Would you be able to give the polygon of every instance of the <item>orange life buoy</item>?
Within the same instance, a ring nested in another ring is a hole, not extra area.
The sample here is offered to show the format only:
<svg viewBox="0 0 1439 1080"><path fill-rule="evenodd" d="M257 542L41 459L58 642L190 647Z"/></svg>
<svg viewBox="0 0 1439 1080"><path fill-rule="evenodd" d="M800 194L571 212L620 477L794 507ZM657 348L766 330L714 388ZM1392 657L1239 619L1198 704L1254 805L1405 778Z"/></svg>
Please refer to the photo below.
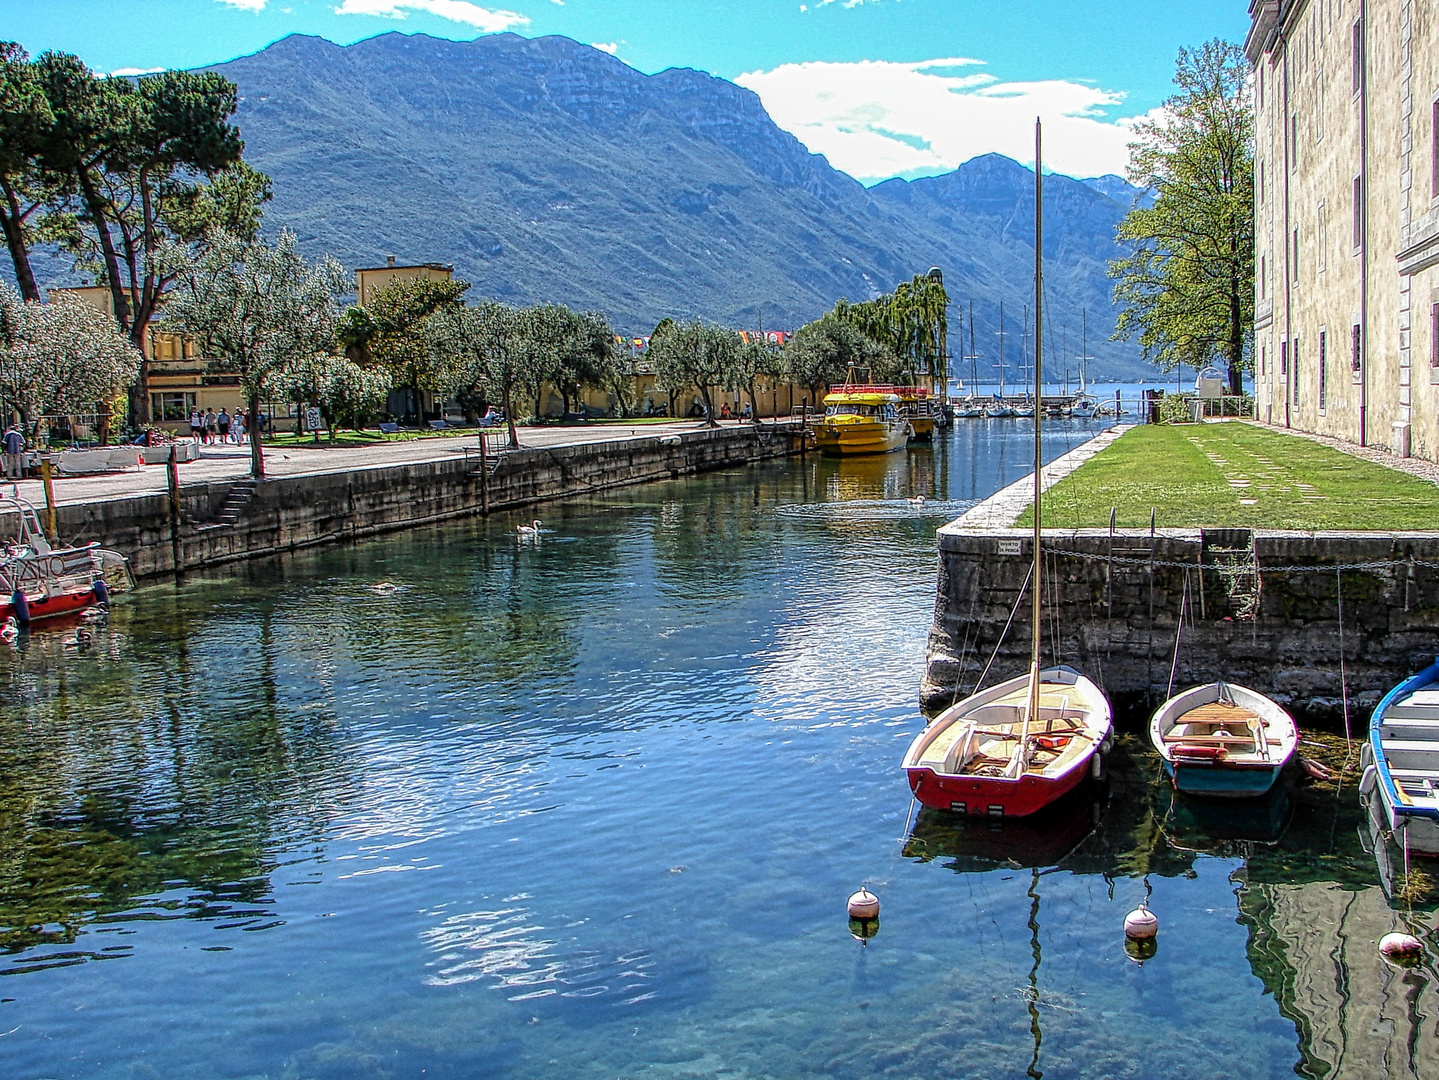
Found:
<svg viewBox="0 0 1439 1080"><path fill-rule="evenodd" d="M1220 746L1198 746L1181 744L1172 747L1171 752L1175 760L1186 760L1200 762L1217 762L1225 760L1229 754L1227 748Z"/></svg>

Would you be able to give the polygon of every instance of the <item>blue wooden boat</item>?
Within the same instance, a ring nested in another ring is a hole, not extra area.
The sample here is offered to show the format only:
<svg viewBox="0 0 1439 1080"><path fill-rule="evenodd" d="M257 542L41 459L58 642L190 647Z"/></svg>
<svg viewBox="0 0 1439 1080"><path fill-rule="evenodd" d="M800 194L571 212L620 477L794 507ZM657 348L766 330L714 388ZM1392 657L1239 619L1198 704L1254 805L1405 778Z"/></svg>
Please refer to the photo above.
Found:
<svg viewBox="0 0 1439 1080"><path fill-rule="evenodd" d="M1365 768L1360 787L1363 794L1377 793L1382 804L1377 808L1398 842L1411 853L1439 855L1439 761L1439 661L1392 689L1380 702L1371 716L1369 736L1360 758Z"/></svg>
<svg viewBox="0 0 1439 1080"><path fill-rule="evenodd" d="M1297 729L1291 716L1274 701L1254 690L1234 684L1217 682L1191 688L1168 699L1155 713L1150 724L1150 739L1161 757L1165 771L1179 792L1212 797L1254 798L1266 795L1295 751L1298 739Z"/></svg>

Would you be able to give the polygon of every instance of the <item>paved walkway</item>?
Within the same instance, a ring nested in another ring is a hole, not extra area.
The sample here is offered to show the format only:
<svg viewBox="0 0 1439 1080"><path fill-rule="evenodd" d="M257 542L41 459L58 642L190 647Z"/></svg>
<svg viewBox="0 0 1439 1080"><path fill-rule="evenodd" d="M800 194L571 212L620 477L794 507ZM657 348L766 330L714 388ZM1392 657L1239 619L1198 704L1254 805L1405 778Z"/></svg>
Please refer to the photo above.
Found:
<svg viewBox="0 0 1439 1080"><path fill-rule="evenodd" d="M954 530L1010 529L1033 502L1034 474L1030 473L972 508L945 528ZM1109 429L1044 466L1041 471L1042 491L1047 491L1135 425L1120 425Z"/></svg>
<svg viewBox="0 0 1439 1080"><path fill-rule="evenodd" d="M1245 421L1266 429L1303 438L1338 450L1356 457L1376 463L1435 484L1439 484L1439 463L1419 458L1405 458L1389 452L1372 447L1362 447L1354 443L1328 436L1300 431L1292 428L1288 429L1255 421Z"/></svg>
<svg viewBox="0 0 1439 1080"><path fill-rule="evenodd" d="M362 447L265 447L266 477L274 478L449 460L478 445L475 430L463 435L381 443ZM165 465L147 465L107 474L54 478L56 503L82 503L165 491L167 485ZM702 430L704 424L690 419L666 423L630 426L609 424L581 427L519 428L519 438L525 450L687 433ZM202 447L199 460L178 465L181 484L238 480L250 474L250 450L249 446L217 445ZM38 479L19 482L19 495L38 507L44 504L43 485ZM736 422L720 422L723 427L738 426ZM12 482L4 484L7 495Z"/></svg>

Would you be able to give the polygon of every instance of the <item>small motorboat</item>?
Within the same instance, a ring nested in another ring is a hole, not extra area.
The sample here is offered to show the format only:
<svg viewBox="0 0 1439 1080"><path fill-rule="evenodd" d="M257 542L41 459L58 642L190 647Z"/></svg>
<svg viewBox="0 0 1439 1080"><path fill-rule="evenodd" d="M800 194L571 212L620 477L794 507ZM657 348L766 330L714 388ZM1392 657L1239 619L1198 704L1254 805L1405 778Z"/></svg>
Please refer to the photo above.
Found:
<svg viewBox="0 0 1439 1080"><path fill-rule="evenodd" d="M1274 701L1253 689L1221 681L1194 687L1170 698L1155 712L1150 725L1150 740L1162 758L1164 769L1178 791L1194 795L1243 798L1265 796L1296 749L1299 735L1292 717Z"/></svg>
<svg viewBox="0 0 1439 1080"><path fill-rule="evenodd" d="M902 762L915 798L924 806L962 813L1000 817L1022 817L1035 813L1075 788L1094 769L1093 761L1112 733L1110 704L1097 686L1072 668L1060 666L1038 671L1038 710L1031 710L1032 675L1018 676L959 702L939 714L912 742Z"/></svg>
<svg viewBox="0 0 1439 1080"><path fill-rule="evenodd" d="M94 543L81 547L52 545L44 534L33 506L17 496L0 498L0 518L13 514L19 519L15 538L0 548L0 624L12 619L20 629L27 629L32 622L76 615L90 608L107 604L111 595L134 587L127 558Z"/></svg>
<svg viewBox="0 0 1439 1080"><path fill-rule="evenodd" d="M1377 793L1382 805L1376 809L1407 852L1439 856L1439 661L1430 666L1391 690L1377 705L1371 717L1369 737L1360 757L1365 769L1360 784L1361 794Z"/></svg>

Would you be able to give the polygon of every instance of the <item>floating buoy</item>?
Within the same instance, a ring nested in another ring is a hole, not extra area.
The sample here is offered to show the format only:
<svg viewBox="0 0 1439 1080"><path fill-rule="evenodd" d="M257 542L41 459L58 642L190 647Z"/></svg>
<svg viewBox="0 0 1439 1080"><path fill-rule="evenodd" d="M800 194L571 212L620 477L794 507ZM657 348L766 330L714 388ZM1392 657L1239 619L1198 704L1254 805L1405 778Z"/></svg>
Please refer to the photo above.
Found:
<svg viewBox="0 0 1439 1080"><path fill-rule="evenodd" d="M1124 920L1124 929L1126 937L1138 941L1146 941L1153 940L1157 935L1159 927L1158 919L1147 907L1144 902L1139 907L1127 914Z"/></svg>
<svg viewBox="0 0 1439 1080"><path fill-rule="evenodd" d="M879 899L862 885L860 890L849 897L847 908L850 918L865 921L874 920L879 917L880 907Z"/></svg>
<svg viewBox="0 0 1439 1080"><path fill-rule="evenodd" d="M103 605L108 605L110 599L107 585L103 578L97 577L92 584L92 589L98 604Z"/></svg>
<svg viewBox="0 0 1439 1080"><path fill-rule="evenodd" d="M1417 965L1423 957L1423 944L1417 937L1406 933L1395 932L1384 935L1379 941L1379 952L1384 959L1399 966L1409 967Z"/></svg>
<svg viewBox="0 0 1439 1080"><path fill-rule="evenodd" d="M15 618L20 629L27 629L30 623L30 612L28 599L22 590L16 588L11 599Z"/></svg>

